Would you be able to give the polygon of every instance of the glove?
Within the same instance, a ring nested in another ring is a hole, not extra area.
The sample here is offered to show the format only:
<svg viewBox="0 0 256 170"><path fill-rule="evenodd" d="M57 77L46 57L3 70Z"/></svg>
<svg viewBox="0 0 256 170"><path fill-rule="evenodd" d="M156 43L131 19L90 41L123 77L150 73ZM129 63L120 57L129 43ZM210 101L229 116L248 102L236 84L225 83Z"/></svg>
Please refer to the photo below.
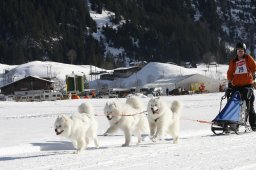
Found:
<svg viewBox="0 0 256 170"><path fill-rule="evenodd" d="M229 82L228 85L228 87L225 92L225 97L226 95L227 99L229 99L232 93L232 89L233 87L231 82Z"/></svg>
<svg viewBox="0 0 256 170"><path fill-rule="evenodd" d="M233 86L231 82L228 83L228 88L231 89L233 88Z"/></svg>

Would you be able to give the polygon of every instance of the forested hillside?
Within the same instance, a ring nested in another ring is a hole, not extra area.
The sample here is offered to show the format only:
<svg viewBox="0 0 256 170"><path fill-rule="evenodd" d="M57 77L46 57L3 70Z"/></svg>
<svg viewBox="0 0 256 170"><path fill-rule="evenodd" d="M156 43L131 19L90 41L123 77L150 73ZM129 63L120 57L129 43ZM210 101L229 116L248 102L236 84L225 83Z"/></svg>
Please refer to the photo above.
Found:
<svg viewBox="0 0 256 170"><path fill-rule="evenodd" d="M45 61L46 60L77 64L84 63L92 63L92 58L96 56L101 57L99 48L98 42L90 36L90 32L95 31L96 26L94 21L90 17L88 9L88 4L83 0L33 0L1 0L0 5L0 63L15 64L19 64L30 61L37 60Z"/></svg>
<svg viewBox="0 0 256 170"><path fill-rule="evenodd" d="M104 28L104 33L107 38L107 41L113 43L113 46L121 46L125 48L127 56L131 56L141 60L152 61L158 61L162 62L171 61L178 63L182 61L201 62L204 58L209 58L209 56L213 56L213 60L217 60L219 62L224 62L225 50L223 41L219 42L218 36L218 18L216 12L216 8L214 0L202 1L199 7L210 13L204 16L203 22L195 22L193 18L195 14L190 0L138 0L119 1L111 0L105 0L103 6L103 7L115 12L116 15L113 21L118 23L123 18L128 21L117 30L109 27ZM96 1L94 1L97 10L98 10ZM100 5L101 1L97 1Z"/></svg>
<svg viewBox="0 0 256 170"><path fill-rule="evenodd" d="M85 0L45 0L41 1L35 0L1 0L0 5L0 63L13 64L19 64L34 60L45 60L76 64L91 64L103 67L114 61L113 57L120 59L120 61L124 61L128 58L131 60L140 60L166 62L175 62L180 65L183 62L189 61L193 63L217 61L219 63L225 63L229 60L230 52L226 49L227 43L232 45L238 41L245 41L250 49L254 49L255 30L255 2L251 0L239 1L235 3L231 0L117 0L92 0L88 2ZM112 11L115 15L111 17L111 22L116 23L117 27L106 25L101 29L103 35L98 41L91 34L99 32L96 24L90 16L89 9L99 14L104 10ZM110 47L124 49L124 52L114 56L106 51L106 44ZM125 64L121 62L119 66Z"/></svg>

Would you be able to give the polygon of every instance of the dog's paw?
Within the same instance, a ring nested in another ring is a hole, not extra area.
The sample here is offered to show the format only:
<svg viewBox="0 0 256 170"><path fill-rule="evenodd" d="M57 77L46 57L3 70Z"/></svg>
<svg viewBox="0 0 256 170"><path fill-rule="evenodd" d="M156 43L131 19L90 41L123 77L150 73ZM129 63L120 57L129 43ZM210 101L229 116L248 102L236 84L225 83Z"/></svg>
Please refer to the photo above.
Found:
<svg viewBox="0 0 256 170"><path fill-rule="evenodd" d="M179 141L177 137L176 139L173 140L173 144L178 144Z"/></svg>
<svg viewBox="0 0 256 170"><path fill-rule="evenodd" d="M122 147L128 147L130 145L128 144L122 144Z"/></svg>
<svg viewBox="0 0 256 170"><path fill-rule="evenodd" d="M102 135L105 136L109 136L109 133L106 132Z"/></svg>
<svg viewBox="0 0 256 170"><path fill-rule="evenodd" d="M153 137L151 138L152 142L157 142L157 138Z"/></svg>
<svg viewBox="0 0 256 170"><path fill-rule="evenodd" d="M78 154L82 152L77 150L72 153L74 154Z"/></svg>

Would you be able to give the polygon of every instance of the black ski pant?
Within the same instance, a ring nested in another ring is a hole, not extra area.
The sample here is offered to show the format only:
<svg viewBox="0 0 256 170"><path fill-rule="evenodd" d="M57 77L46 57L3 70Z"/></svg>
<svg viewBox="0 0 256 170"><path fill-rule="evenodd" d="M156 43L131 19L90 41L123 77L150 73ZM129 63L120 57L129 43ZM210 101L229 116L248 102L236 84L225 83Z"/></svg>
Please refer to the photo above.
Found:
<svg viewBox="0 0 256 170"><path fill-rule="evenodd" d="M252 129L253 130L255 131L256 129L256 114L254 109L254 105L255 97L252 91L252 95L250 99L248 100L246 100L246 105L248 109L249 118L249 122Z"/></svg>

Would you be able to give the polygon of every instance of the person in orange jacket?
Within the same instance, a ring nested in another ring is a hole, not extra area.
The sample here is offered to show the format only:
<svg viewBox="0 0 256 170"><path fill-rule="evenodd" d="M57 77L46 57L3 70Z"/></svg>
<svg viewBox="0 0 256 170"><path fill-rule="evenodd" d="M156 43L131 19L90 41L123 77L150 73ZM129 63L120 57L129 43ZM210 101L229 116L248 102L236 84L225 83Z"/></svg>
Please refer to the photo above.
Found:
<svg viewBox="0 0 256 170"><path fill-rule="evenodd" d="M246 100L246 103L249 115L249 122L252 130L256 132L256 114L254 108L254 103L255 97L253 91L254 76L256 69L256 65L255 61L251 56L246 53L246 45L240 42L236 44L236 54L235 58L230 61L229 66L227 73L228 84L228 88L231 89L231 93L235 91L239 91L242 97L242 99Z"/></svg>

